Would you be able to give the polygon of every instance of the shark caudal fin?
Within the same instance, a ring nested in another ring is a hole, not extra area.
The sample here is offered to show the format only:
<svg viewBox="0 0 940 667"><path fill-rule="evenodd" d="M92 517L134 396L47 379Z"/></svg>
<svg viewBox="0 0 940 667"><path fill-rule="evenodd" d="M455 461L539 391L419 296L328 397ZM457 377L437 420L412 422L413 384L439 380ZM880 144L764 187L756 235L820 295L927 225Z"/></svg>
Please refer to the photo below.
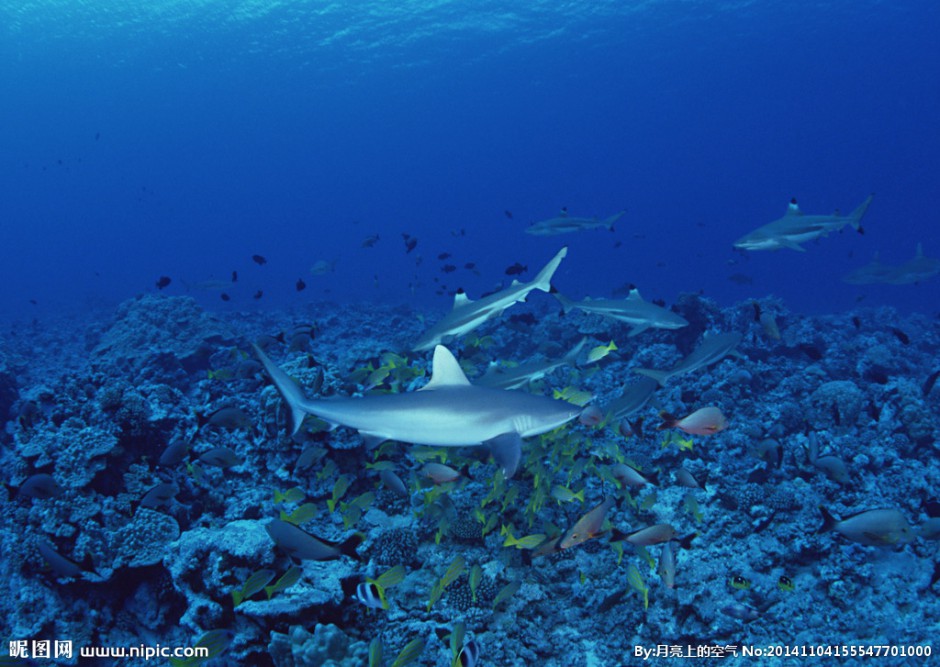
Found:
<svg viewBox="0 0 940 667"><path fill-rule="evenodd" d="M271 361L258 345L253 344L254 350L274 384L277 390L288 404L291 413L292 423L292 435L297 433L307 413L302 406L307 400L298 384L292 379L279 367Z"/></svg>
<svg viewBox="0 0 940 667"><path fill-rule="evenodd" d="M850 223L857 232L862 233L864 232L861 226L861 221L873 199L873 194L870 194L850 215Z"/></svg>
<svg viewBox="0 0 940 667"><path fill-rule="evenodd" d="M604 226L610 231L614 231L614 223L618 220L625 214L626 210L622 210L617 213L607 218L603 222Z"/></svg>
<svg viewBox="0 0 940 667"><path fill-rule="evenodd" d="M633 371L638 374L654 379L660 386L665 386L665 383L670 376L670 372L660 370L641 368L634 368Z"/></svg>
<svg viewBox="0 0 940 667"><path fill-rule="evenodd" d="M560 263L567 253L567 247L563 247L554 257L538 274L531 284L533 289L538 289L548 293L551 289L551 280Z"/></svg>

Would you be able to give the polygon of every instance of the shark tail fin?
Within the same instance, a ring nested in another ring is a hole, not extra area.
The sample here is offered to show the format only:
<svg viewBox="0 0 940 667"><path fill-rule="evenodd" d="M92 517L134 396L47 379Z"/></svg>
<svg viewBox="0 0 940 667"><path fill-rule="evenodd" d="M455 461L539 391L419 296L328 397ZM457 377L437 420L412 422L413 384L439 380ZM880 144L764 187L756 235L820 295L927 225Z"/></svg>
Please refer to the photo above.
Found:
<svg viewBox="0 0 940 667"><path fill-rule="evenodd" d="M532 284L533 289L539 289L545 292L551 292L551 280L560 263L567 253L567 247L563 247L537 275Z"/></svg>
<svg viewBox="0 0 940 667"><path fill-rule="evenodd" d="M583 349L588 342L588 337L584 336L568 353L564 355L563 359L567 364L575 365L582 349Z"/></svg>
<svg viewBox="0 0 940 667"><path fill-rule="evenodd" d="M837 521L829 511L824 506L820 505L819 509L823 519L823 523L816 531L817 534L831 531L835 528Z"/></svg>
<svg viewBox="0 0 940 667"><path fill-rule="evenodd" d="M288 404L291 413L292 423L292 436L298 432L307 413L303 406L306 401L304 394L296 382L292 379L265 354L258 345L254 344L254 350L278 391Z"/></svg>
<svg viewBox="0 0 940 667"><path fill-rule="evenodd" d="M856 231L863 234L863 230L861 226L861 221L873 199L873 194L870 194L850 215L850 223Z"/></svg>
<svg viewBox="0 0 940 667"><path fill-rule="evenodd" d="M603 222L604 226L610 231L614 231L614 223L618 220L625 214L625 210L622 210L607 218Z"/></svg>
<svg viewBox="0 0 940 667"><path fill-rule="evenodd" d="M633 368L635 373L649 377L653 379L661 386L665 386L665 383L670 374L666 371L642 368Z"/></svg>
<svg viewBox="0 0 940 667"><path fill-rule="evenodd" d="M559 292L553 288L552 288L551 292L556 298L562 306L563 312L566 316L575 306L575 302L570 299Z"/></svg>

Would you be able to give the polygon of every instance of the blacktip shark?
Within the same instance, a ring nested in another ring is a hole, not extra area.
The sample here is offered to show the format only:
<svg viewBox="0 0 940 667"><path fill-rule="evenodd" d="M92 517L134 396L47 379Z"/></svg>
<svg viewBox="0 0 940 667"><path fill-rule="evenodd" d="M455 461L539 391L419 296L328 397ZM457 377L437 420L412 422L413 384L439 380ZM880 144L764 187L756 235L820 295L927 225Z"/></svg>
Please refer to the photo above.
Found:
<svg viewBox="0 0 940 667"><path fill-rule="evenodd" d="M624 209L606 219L570 217L566 208L563 208L558 216L533 223L525 231L529 234L539 236L548 236L574 232L602 227L612 231L614 223L625 214Z"/></svg>
<svg viewBox="0 0 940 667"><path fill-rule="evenodd" d="M559 293L553 292L561 304L565 314L576 308L585 312L602 316L626 323L632 327L628 336L633 337L651 328L676 329L684 327L690 324L683 317L667 309L644 300L637 289L631 289L627 298L623 300L595 299L588 298L579 302L575 302Z"/></svg>
<svg viewBox="0 0 940 667"><path fill-rule="evenodd" d="M742 335L738 332L718 333L713 334L706 332L700 345L696 348L685 358L668 370L660 370L641 368L633 368L634 372L652 378L663 386L672 377L699 369L718 362L728 355L741 356L735 349L742 339Z"/></svg>
<svg viewBox="0 0 940 667"><path fill-rule="evenodd" d="M922 244L918 243L915 257L899 266L890 265L881 262L877 252L872 262L844 276L842 280L850 284L880 284L903 285L921 282L927 280L940 273L940 259L926 257L923 252Z"/></svg>
<svg viewBox="0 0 940 667"><path fill-rule="evenodd" d="M441 343L447 343L473 330L489 319L497 317L506 309L516 303L525 301L529 293L536 289L547 292L551 291L551 279L567 252L567 247L563 247L537 275L533 281L524 284L514 279L510 287L475 301L470 300L463 292L458 292L455 297L452 311L426 332L413 347L412 351L421 351L430 349Z"/></svg>
<svg viewBox="0 0 940 667"><path fill-rule="evenodd" d="M521 439L550 431L578 417L585 409L567 402L522 392L496 389L472 385L449 350L439 344L434 351L431 380L415 392L320 399L308 399L299 386L255 344L255 351L275 386L290 408L294 434L299 430L305 415L311 414L330 423L357 429L373 446L387 439L416 444L453 447L488 444L495 460L508 478L514 474L521 459Z"/></svg>
<svg viewBox="0 0 940 667"><path fill-rule="evenodd" d="M806 215L800 209L795 199L791 201L784 216L753 231L737 240L734 244L735 248L746 250L775 250L786 248L806 252L800 244L826 236L832 232L838 231L850 224L857 232L862 233L861 220L873 199L873 195L869 195L849 216L840 216L838 212L832 215Z"/></svg>

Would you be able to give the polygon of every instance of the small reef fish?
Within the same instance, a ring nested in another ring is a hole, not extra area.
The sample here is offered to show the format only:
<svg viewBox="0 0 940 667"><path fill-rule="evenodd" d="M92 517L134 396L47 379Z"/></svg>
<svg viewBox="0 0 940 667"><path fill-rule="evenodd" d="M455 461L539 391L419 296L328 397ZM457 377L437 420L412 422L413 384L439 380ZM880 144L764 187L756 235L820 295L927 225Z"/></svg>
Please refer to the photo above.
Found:
<svg viewBox="0 0 940 667"><path fill-rule="evenodd" d="M649 546L666 542L672 540L675 536L676 531L672 525L663 523L664 524L656 524L639 529L631 533L623 533L619 531L613 531L610 539L613 542L625 541L637 546Z"/></svg>
<svg viewBox="0 0 940 667"><path fill-rule="evenodd" d="M691 435L711 435L719 432L727 427L727 420L719 408L712 406L702 408L683 418L679 419L666 412L659 413L664 423L659 426L659 430L670 428L677 428Z"/></svg>
<svg viewBox="0 0 940 667"><path fill-rule="evenodd" d="M86 572L86 568L72 560L58 553L50 543L44 540L39 540L38 545L38 549L40 554L50 567L53 573L60 578L75 578Z"/></svg>
<svg viewBox="0 0 940 667"><path fill-rule="evenodd" d="M303 560L315 560L320 561L335 560L345 556L349 557L357 561L362 561L356 550L365 537L360 533L356 533L341 543L333 542L317 537L288 522L278 519L273 519L264 527L276 546L289 556Z"/></svg>
<svg viewBox="0 0 940 667"><path fill-rule="evenodd" d="M720 611L726 615L736 619L748 622L756 620L760 615L756 609L740 603L731 603L720 608Z"/></svg>
<svg viewBox="0 0 940 667"><path fill-rule="evenodd" d="M597 346L591 349L586 356L586 363L594 363L608 356L612 351L616 351L618 349L614 341L611 340L609 344Z"/></svg>
<svg viewBox="0 0 940 667"><path fill-rule="evenodd" d="M658 480L655 473L648 473L644 474L635 468L624 463L618 463L610 466L610 473L623 487L632 486L641 487L647 485L658 486Z"/></svg>
<svg viewBox="0 0 940 667"><path fill-rule="evenodd" d="M625 385L621 395L602 409L609 416L608 420L613 422L625 419L643 408L648 402L659 385L656 380L649 377L640 377L637 382L630 385Z"/></svg>
<svg viewBox="0 0 940 667"><path fill-rule="evenodd" d="M438 485L456 481L462 477L461 472L445 464L434 462L427 462L421 469L421 476L429 480L434 484Z"/></svg>
<svg viewBox="0 0 940 667"><path fill-rule="evenodd" d="M608 512L615 502L613 498L608 498L580 518L566 533L558 545L560 549L564 550L580 544L601 534L604 521Z"/></svg>
<svg viewBox="0 0 940 667"><path fill-rule="evenodd" d="M163 482L150 489L143 497L140 502L140 507L152 509L159 507L168 503L179 493L180 488L175 482Z"/></svg>
<svg viewBox="0 0 940 667"><path fill-rule="evenodd" d="M517 262L512 265L506 268L505 273L507 275L513 276L514 275L520 275L528 271L528 265L523 265Z"/></svg>
<svg viewBox="0 0 940 667"><path fill-rule="evenodd" d="M675 548L672 541L668 541L663 544L658 567L657 572L662 579L667 588L671 589L675 588L676 564L676 555Z"/></svg>
<svg viewBox="0 0 940 667"><path fill-rule="evenodd" d="M372 234L364 239L361 243L361 247L368 248L374 247L376 243L380 240L380 234Z"/></svg>
<svg viewBox="0 0 940 667"><path fill-rule="evenodd" d="M252 260L260 266L266 265L267 261L265 257L259 254L254 254L256 255L252 255Z"/></svg>
<svg viewBox="0 0 940 667"><path fill-rule="evenodd" d="M470 300L462 291L455 295L452 311L422 335L412 349L418 351L429 349L442 342L447 342L469 333L488 320L499 316L508 308L516 303L525 301L529 293L535 290L549 292L551 288L551 279L567 252L567 248L562 248L537 275L534 280L528 283L520 283L516 281L509 287L474 301Z"/></svg>
<svg viewBox="0 0 940 667"><path fill-rule="evenodd" d="M821 533L835 531L848 539L865 545L886 547L908 543L914 539L914 531L903 514L899 510L890 508L866 510L838 520L824 507L819 507L824 522L816 532Z"/></svg>
<svg viewBox="0 0 940 667"><path fill-rule="evenodd" d="M621 211L605 219L570 217L566 208L562 208L558 216L533 223L525 231L529 234L539 236L548 236L599 228L605 228L613 232L614 223L624 215L626 211Z"/></svg>
<svg viewBox="0 0 940 667"><path fill-rule="evenodd" d="M704 477L700 483L693 474L687 468L681 467L676 473L676 481L678 485L686 488L706 490L706 480Z"/></svg>
<svg viewBox="0 0 940 667"><path fill-rule="evenodd" d="M741 356L735 349L742 339L742 335L736 331L726 333L706 333L703 337L702 342L685 358L668 370L658 370L642 368L633 368L634 372L655 379L662 387L670 378L683 374L717 363L727 356Z"/></svg>
<svg viewBox="0 0 940 667"><path fill-rule="evenodd" d="M203 463L221 468L227 468L239 465L244 461L239 457L235 451L227 447L220 446L210 449L199 457L199 461Z"/></svg>
<svg viewBox="0 0 940 667"><path fill-rule="evenodd" d="M199 426L207 425L223 428L229 430L242 429L250 429L252 425L249 417L244 411L236 407L223 407L204 415L197 414L197 422Z"/></svg>
<svg viewBox="0 0 940 667"><path fill-rule="evenodd" d="M160 276L155 284L158 289L162 290L171 284L172 281L170 277L166 276Z"/></svg>
<svg viewBox="0 0 940 667"><path fill-rule="evenodd" d="M44 473L37 473L27 478L18 489L18 496L39 499L47 499L60 496L63 492L62 488L51 475Z"/></svg>
<svg viewBox="0 0 940 667"><path fill-rule="evenodd" d="M406 486L400 477L392 470L385 469L380 472L380 478L385 487L400 497L408 497L409 494Z"/></svg>
<svg viewBox="0 0 940 667"><path fill-rule="evenodd" d="M805 215L800 209L796 200L792 199L783 217L756 229L735 241L734 248L754 251L761 250L776 250L787 248L802 252L806 250L800 244L826 236L832 232L840 230L847 225L851 225L857 232L862 233L861 220L873 199L873 195L869 195L849 216L841 216L837 213L832 215Z"/></svg>

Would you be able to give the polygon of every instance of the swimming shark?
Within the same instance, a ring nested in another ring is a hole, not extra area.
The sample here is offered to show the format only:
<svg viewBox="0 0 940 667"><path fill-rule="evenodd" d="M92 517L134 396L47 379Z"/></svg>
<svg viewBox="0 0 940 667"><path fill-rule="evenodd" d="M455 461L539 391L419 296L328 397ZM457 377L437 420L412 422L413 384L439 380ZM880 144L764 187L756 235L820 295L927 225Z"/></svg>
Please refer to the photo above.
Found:
<svg viewBox="0 0 940 667"><path fill-rule="evenodd" d="M603 220L596 218L587 218L569 217L567 209L563 208L558 216L533 223L525 230L528 234L540 236L555 235L603 227L613 232L613 225L626 212L622 210Z"/></svg>
<svg viewBox="0 0 940 667"><path fill-rule="evenodd" d="M634 372L655 379L662 387L672 377L699 369L718 362L725 357L731 355L739 357L743 356L734 349L741 341L743 337L739 332L715 333L706 332L703 336L702 342L685 358L668 370L660 370L641 368L633 368Z"/></svg>
<svg viewBox="0 0 940 667"><path fill-rule="evenodd" d="M464 292L458 292L455 297L452 311L423 335L413 347L413 351L420 351L430 349L441 343L446 343L473 330L489 319L497 317L506 309L516 303L525 301L529 293L536 289L549 292L551 288L551 279L567 252L567 248L563 247L537 275L533 281L524 283L514 280L510 287L475 301L470 300Z"/></svg>
<svg viewBox="0 0 940 667"><path fill-rule="evenodd" d="M585 410L568 402L522 392L496 389L472 385L449 350L441 345L435 347L430 381L415 392L320 399L308 399L298 385L255 344L255 351L275 386L289 406L294 434L298 431L306 415L311 414L330 423L357 429L372 447L387 439L416 444L455 447L488 444L495 460L508 478L514 474L521 461L521 439L548 432L578 417Z"/></svg>
<svg viewBox="0 0 940 667"><path fill-rule="evenodd" d="M562 357L546 361L534 361L510 367L496 365L492 365L487 369L486 373L477 380L477 385L503 389L518 389L527 385L531 382L542 378L558 368L568 365L575 366L581 351L588 342L588 337L583 337L571 350Z"/></svg>
<svg viewBox="0 0 940 667"><path fill-rule="evenodd" d="M735 248L746 250L776 250L787 247L804 253L805 249L801 244L827 235L832 232L841 230L845 225L851 225L857 232L862 233L861 220L874 197L870 194L849 216L840 216L838 212L832 215L806 215L800 209L795 199L791 201L784 216L749 233L737 240L734 244Z"/></svg>
<svg viewBox="0 0 940 667"><path fill-rule="evenodd" d="M925 257L922 245L918 242L916 256L899 266L882 263L877 252L870 263L851 272L842 278L843 282L851 284L880 284L903 285L921 282L927 280L940 273L940 259Z"/></svg>
<svg viewBox="0 0 940 667"><path fill-rule="evenodd" d="M592 299L588 298L579 302L575 302L557 292L553 292L561 304L565 314L576 308L583 311L624 322L632 327L628 336L633 337L650 328L677 329L689 325L688 321L679 315L667 309L644 300L637 289L631 289L626 300Z"/></svg>

